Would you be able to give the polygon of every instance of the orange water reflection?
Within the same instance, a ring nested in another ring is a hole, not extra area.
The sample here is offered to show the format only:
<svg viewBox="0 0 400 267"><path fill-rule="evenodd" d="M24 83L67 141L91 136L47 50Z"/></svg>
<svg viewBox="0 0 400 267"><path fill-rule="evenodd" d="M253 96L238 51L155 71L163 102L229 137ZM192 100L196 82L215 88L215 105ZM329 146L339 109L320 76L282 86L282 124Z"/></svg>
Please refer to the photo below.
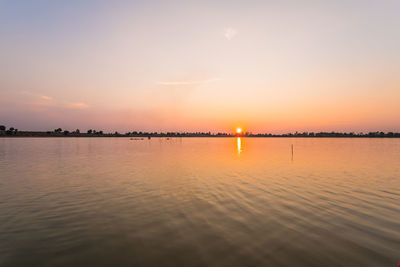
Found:
<svg viewBox="0 0 400 267"><path fill-rule="evenodd" d="M242 142L241 137L237 137L237 151L239 155L242 151Z"/></svg>
<svg viewBox="0 0 400 267"><path fill-rule="evenodd" d="M149 140L130 140L126 138L46 138L2 139L0 143L0 199L1 217L0 232L9 245L9 258L22 248L13 240L28 240L32 247L36 245L38 231L45 240L51 240L51 246L61 250L65 250L65 239L76 245L90 243L94 235L114 248L111 256L109 246L93 246L93 253L85 254L85 250L74 249L64 255L72 261L79 258L88 262L105 262L111 258L121 265L161 265L176 257L181 257L174 265L194 265L202 261L205 265L232 266L253 265L308 266L310 262L328 262L332 266L370 266L372 261L377 267L398 260L398 251L395 241L399 240L400 152L400 139L290 138L240 138L153 138ZM41 254L51 262L59 262L58 253L47 254L47 247L39 246L40 252L28 253L31 262L39 262ZM161 257L154 257L153 251L163 251ZM16 257L14 266L22 266ZM295 159L292 163L292 143ZM211 255L204 258L195 255ZM299 239L301 244L301 256L299 250ZM231 258L222 255L236 255Z"/></svg>

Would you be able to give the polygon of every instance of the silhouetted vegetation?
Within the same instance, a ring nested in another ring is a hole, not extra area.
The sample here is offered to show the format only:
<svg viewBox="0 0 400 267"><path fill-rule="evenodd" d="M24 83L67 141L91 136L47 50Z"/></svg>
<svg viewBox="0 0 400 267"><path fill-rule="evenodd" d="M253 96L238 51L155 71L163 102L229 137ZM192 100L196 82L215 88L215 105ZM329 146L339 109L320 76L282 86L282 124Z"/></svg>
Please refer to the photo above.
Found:
<svg viewBox="0 0 400 267"><path fill-rule="evenodd" d="M8 131L4 125L0 125L0 136L14 136L49 137L61 137L65 136L72 137L148 137L146 138L153 137L233 137L238 135L232 133L216 132L218 133L204 132L154 132L132 131L122 134L116 131L112 133L105 133L101 130L90 129L83 133L78 129L71 132L68 130L62 130L62 128L58 128L53 131L19 131L13 127L9 127ZM300 132L280 134L264 133L260 133L254 134L250 132L246 132L240 135L244 137L281 137L288 138L286 137L317 138L364 138L400 138L400 133L396 132L387 132L377 131L375 132L361 133L349 132L350 133L342 132Z"/></svg>
<svg viewBox="0 0 400 267"><path fill-rule="evenodd" d="M295 132L297 133L277 134L279 135L273 134L262 134L250 135L248 136L265 137L368 137L372 138L381 137L400 137L400 133L388 132L386 133L382 132L356 133L352 132L348 133L344 132L320 132L316 133L312 132L305 132L301 133Z"/></svg>
<svg viewBox="0 0 400 267"><path fill-rule="evenodd" d="M17 135L18 133L18 129L16 129L13 127L11 127L7 130L5 126L3 125L1 125L0 128L0 136L5 135L10 136Z"/></svg>

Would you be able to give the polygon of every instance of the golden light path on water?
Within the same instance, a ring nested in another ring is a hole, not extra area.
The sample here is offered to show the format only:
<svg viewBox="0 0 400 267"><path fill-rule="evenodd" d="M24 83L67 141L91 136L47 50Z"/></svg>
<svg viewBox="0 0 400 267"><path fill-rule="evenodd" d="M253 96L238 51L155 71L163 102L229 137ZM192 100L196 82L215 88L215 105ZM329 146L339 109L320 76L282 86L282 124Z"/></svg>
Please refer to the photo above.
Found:
<svg viewBox="0 0 400 267"><path fill-rule="evenodd" d="M242 151L242 144L241 137L237 137L237 151L239 155Z"/></svg>

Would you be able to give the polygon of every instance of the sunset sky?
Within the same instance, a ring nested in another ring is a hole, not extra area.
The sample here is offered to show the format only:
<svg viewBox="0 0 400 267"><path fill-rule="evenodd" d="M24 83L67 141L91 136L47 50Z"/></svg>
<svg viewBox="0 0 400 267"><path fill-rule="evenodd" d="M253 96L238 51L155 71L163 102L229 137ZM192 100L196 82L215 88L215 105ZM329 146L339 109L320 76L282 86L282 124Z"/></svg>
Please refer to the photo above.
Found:
<svg viewBox="0 0 400 267"><path fill-rule="evenodd" d="M281 133L299 131L400 131L400 1L332 1L88 1L62 1L0 0L0 124L24 130L51 130L55 128L86 130L92 128L107 131L233 131L237 126L255 133L262 132Z"/></svg>

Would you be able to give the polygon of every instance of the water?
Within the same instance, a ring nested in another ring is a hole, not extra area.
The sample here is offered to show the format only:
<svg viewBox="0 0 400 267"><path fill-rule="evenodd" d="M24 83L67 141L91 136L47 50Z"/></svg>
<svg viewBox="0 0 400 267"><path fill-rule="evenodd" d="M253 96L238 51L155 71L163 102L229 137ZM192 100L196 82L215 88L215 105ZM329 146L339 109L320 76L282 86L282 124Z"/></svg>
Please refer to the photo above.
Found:
<svg viewBox="0 0 400 267"><path fill-rule="evenodd" d="M400 259L400 139L355 139L267 138L199 138L135 140L123 138L1 138L0 143L0 266L396 266ZM292 156L291 143L295 148Z"/></svg>

